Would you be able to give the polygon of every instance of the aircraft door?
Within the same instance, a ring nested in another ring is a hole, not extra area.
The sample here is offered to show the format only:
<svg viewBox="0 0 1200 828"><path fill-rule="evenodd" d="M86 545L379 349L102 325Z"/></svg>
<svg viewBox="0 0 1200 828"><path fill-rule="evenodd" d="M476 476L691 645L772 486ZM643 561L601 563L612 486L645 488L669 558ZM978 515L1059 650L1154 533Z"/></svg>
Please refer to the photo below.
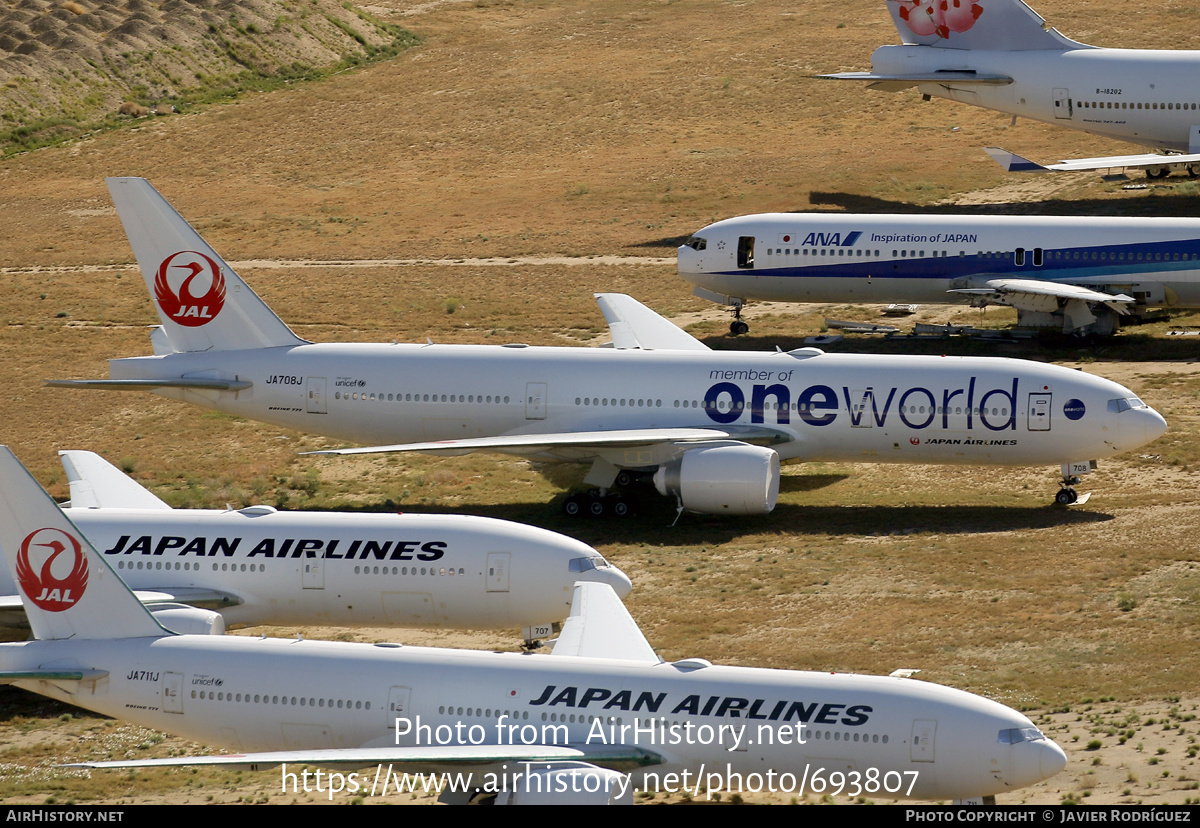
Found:
<svg viewBox="0 0 1200 828"><path fill-rule="evenodd" d="M319 558L306 558L301 559L302 589L324 589L325 587L323 560Z"/></svg>
<svg viewBox="0 0 1200 828"><path fill-rule="evenodd" d="M388 701L386 713L386 728L391 731L396 731L396 719L408 717L411 701L411 688L406 686L394 686L389 688ZM415 745L415 727L408 727L408 734L402 734L393 738L392 743L398 745Z"/></svg>
<svg viewBox="0 0 1200 828"><path fill-rule="evenodd" d="M486 591L490 593L503 592L509 592L510 552L490 552L487 559L488 572L486 580Z"/></svg>
<svg viewBox="0 0 1200 828"><path fill-rule="evenodd" d="M183 696L182 691L183 675L175 672L164 672L161 683L162 705L163 711L169 713L183 713Z"/></svg>
<svg viewBox="0 0 1200 828"><path fill-rule="evenodd" d="M326 398L326 378L322 377L307 377L307 409L308 413L316 413L323 414L327 413Z"/></svg>
<svg viewBox="0 0 1200 828"><path fill-rule="evenodd" d="M1028 431L1049 431L1051 427L1051 393L1029 393L1028 418Z"/></svg>
<svg viewBox="0 0 1200 828"><path fill-rule="evenodd" d="M1053 100L1054 112L1056 119L1071 119L1073 116L1073 110L1071 97L1068 89L1064 88L1055 88L1053 91Z"/></svg>
<svg viewBox="0 0 1200 828"><path fill-rule="evenodd" d="M755 237L739 237L737 251L737 267L743 269L754 269L754 253Z"/></svg>
<svg viewBox="0 0 1200 828"><path fill-rule="evenodd" d="M526 419L533 420L544 420L546 416L547 384L542 382L528 382L526 396Z"/></svg>
<svg viewBox="0 0 1200 828"><path fill-rule="evenodd" d="M874 424L874 394L873 389L852 391L850 417L851 427L856 428L871 428Z"/></svg>
<svg viewBox="0 0 1200 828"><path fill-rule="evenodd" d="M937 720L914 720L912 730L910 753L910 759L914 762L924 762L933 763L935 758Z"/></svg>

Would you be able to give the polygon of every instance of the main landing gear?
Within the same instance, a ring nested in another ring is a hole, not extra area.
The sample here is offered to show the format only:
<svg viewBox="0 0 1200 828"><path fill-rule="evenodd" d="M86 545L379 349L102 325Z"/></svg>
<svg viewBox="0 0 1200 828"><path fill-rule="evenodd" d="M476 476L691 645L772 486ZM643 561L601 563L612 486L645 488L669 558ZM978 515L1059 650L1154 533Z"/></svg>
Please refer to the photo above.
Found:
<svg viewBox="0 0 1200 828"><path fill-rule="evenodd" d="M632 511L629 501L619 492L613 492L601 489L592 489L585 493L578 493L570 495L563 504L563 513L570 517L586 516L599 517L610 516L622 518L630 515Z"/></svg>

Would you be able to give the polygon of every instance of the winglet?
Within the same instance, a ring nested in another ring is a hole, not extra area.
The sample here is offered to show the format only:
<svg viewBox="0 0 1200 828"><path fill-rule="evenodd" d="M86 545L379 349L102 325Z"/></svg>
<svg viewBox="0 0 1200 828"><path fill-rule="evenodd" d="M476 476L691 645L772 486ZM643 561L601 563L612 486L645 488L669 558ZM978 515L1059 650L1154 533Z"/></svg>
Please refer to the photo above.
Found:
<svg viewBox="0 0 1200 828"><path fill-rule="evenodd" d="M155 342L176 352L253 349L304 344L228 265L144 178L107 178L107 184L166 335Z"/></svg>
<svg viewBox="0 0 1200 828"><path fill-rule="evenodd" d="M552 651L553 655L614 659L653 664L659 664L661 660L647 641L625 606L609 584L596 582L576 582L572 602L571 612Z"/></svg>
<svg viewBox="0 0 1200 828"><path fill-rule="evenodd" d="M88 451L71 450L58 452L70 485L71 508L116 508L170 510L170 506L95 453Z"/></svg>
<svg viewBox="0 0 1200 828"><path fill-rule="evenodd" d="M670 350L710 350L707 346L643 304L625 294L606 293L594 295L609 326L615 349Z"/></svg>
<svg viewBox="0 0 1200 828"><path fill-rule="evenodd" d="M985 147L984 151L1003 168L1009 172L1032 172L1047 173L1052 171L1048 168L1015 154L998 147Z"/></svg>
<svg viewBox="0 0 1200 828"><path fill-rule="evenodd" d="M159 625L50 497L30 475L8 447L0 445L0 545L21 596L35 639L97 639L159 637L170 634Z"/></svg>

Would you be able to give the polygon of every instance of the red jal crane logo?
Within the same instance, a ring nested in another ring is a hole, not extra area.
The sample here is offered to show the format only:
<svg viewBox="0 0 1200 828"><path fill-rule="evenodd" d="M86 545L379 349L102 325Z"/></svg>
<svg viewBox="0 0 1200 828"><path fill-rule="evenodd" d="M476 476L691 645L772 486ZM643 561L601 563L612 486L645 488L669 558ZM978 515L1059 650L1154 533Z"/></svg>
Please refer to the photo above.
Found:
<svg viewBox="0 0 1200 828"><path fill-rule="evenodd" d="M225 281L216 263L206 255L193 251L180 251L166 258L159 266L155 280L155 298L165 315L178 324L188 327L199 327L214 319L223 307L226 290ZM209 284L207 292L197 297L193 291L193 283L201 276L207 277ZM182 277L182 281L177 291L171 285L172 277L176 280Z"/></svg>
<svg viewBox="0 0 1200 828"><path fill-rule="evenodd" d="M43 528L30 533L22 542L19 550L17 564L17 578L23 592L38 607L49 612L61 612L75 605L82 596L86 588L89 573L87 559L78 539L65 531L53 528ZM30 558L30 550L46 549L51 550L36 573ZM54 568L61 572L67 564L58 562L64 552L70 552L70 572L63 578L55 577Z"/></svg>

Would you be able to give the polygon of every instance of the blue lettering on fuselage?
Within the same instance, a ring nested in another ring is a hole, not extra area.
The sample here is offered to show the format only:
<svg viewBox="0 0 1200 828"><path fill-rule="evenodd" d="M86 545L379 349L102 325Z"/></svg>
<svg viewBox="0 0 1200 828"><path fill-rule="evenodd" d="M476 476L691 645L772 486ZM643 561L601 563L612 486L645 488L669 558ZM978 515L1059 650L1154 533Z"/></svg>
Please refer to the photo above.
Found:
<svg viewBox="0 0 1200 828"><path fill-rule="evenodd" d="M852 426L885 426L893 411L905 428L920 430L934 426L949 430L951 417L965 417L965 430L974 430L977 423L990 431L1016 430L1019 378L1012 378L1011 390L993 387L979 396L976 377L971 377L965 388L934 390L922 387L853 390L848 386L841 387L841 397ZM838 392L828 384L807 386L797 394L793 406L791 388L785 383L753 384L749 392L750 404L746 405L747 393L735 382L719 382L709 387L704 397L703 407L710 420L722 424L733 424L748 410L751 424L766 423L765 411L774 411L776 424L790 424L792 411L806 424L819 427L832 424L837 418L840 405Z"/></svg>
<svg viewBox="0 0 1200 828"><path fill-rule="evenodd" d="M831 246L848 247L853 246L862 235L862 231L851 231L843 236L841 232L831 233L820 233L810 232L801 243L802 246Z"/></svg>

